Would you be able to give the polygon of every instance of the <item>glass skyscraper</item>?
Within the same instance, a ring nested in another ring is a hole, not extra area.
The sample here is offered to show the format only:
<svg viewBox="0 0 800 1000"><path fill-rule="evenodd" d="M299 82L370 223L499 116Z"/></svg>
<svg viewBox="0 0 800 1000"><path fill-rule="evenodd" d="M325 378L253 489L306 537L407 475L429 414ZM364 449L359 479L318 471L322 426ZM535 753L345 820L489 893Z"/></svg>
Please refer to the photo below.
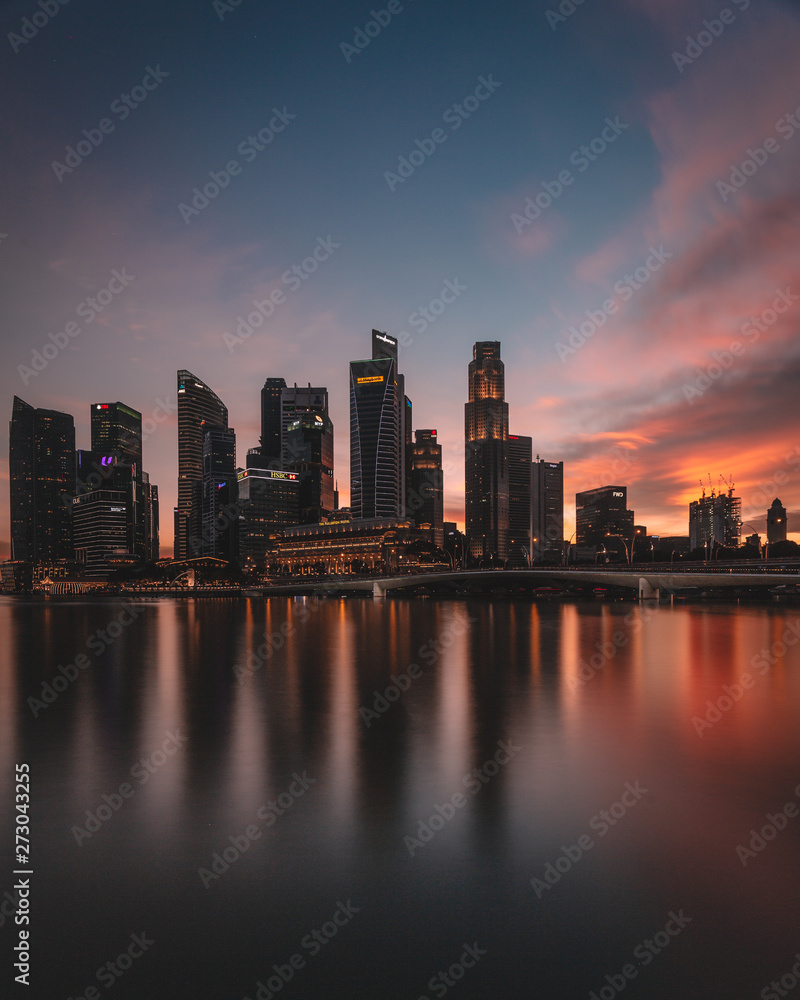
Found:
<svg viewBox="0 0 800 1000"><path fill-rule="evenodd" d="M58 411L36 408L14 395L10 428L9 455L11 540L11 559L34 562L73 558L72 519L72 498L75 492L75 433L73 416Z"/></svg>
<svg viewBox="0 0 800 1000"><path fill-rule="evenodd" d="M228 411L220 399L208 386L187 370L178 370L177 375L178 409L178 504L175 510L175 541L174 556L176 560L190 558L196 555L197 546L202 544L203 421L227 429L228 423Z"/></svg>

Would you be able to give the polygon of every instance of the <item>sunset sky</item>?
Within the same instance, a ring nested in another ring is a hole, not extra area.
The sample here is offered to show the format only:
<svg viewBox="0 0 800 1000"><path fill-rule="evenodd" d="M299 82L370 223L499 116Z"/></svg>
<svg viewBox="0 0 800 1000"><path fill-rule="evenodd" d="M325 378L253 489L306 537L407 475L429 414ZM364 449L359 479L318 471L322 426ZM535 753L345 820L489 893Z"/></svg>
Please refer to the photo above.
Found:
<svg viewBox="0 0 800 1000"><path fill-rule="evenodd" d="M259 392L266 376L329 387L335 434L335 471L344 505L349 485L348 361L368 356L372 327L406 338L400 361L417 428L436 427L444 449L446 518L463 522L464 424L468 364L475 340L501 341L512 433L532 435L535 455L565 462L566 532L574 530L574 491L610 483L625 485L638 522L659 535L688 533L688 503L707 485L732 476L747 523L763 533L765 508L778 495L800 537L800 5L777 0L700 3L683 0L587 0L579 6L501 0L489 5L437 5L418 0L368 3L292 4L75 0L48 16L34 0L13 0L0 15L3 144L0 219L1 347L0 556L8 556L8 427L13 397L75 415L78 447L89 447L89 403L121 400L151 418L156 408L176 406L176 369L187 368L213 387L229 408L240 464L259 437ZM160 489L162 555L170 554L177 487L177 418L174 412L145 438L144 466ZM252 335L234 340L239 320L279 289L278 304ZM424 330L420 310L439 297L447 282L449 302ZM36 374L31 359L53 341L67 344ZM205 204L192 193L213 180L222 187ZM58 337L71 321L81 332Z"/></svg>

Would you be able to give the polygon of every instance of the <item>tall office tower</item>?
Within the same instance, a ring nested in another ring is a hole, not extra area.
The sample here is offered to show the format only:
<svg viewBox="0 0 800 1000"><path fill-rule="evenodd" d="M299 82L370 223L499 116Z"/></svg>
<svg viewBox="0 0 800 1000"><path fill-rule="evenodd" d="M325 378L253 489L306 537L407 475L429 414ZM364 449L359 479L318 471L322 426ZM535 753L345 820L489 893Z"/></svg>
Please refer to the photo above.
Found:
<svg viewBox="0 0 800 1000"><path fill-rule="evenodd" d="M75 497L72 508L75 556L78 563L83 566L86 577L104 579L113 571L109 559L129 552L130 500L130 489L120 490L101 486Z"/></svg>
<svg viewBox="0 0 800 1000"><path fill-rule="evenodd" d="M536 460L531 467L531 528L532 550L540 557L549 552L557 554L559 562L563 555L563 512L564 502L563 479L563 462L554 463L543 460L537 455Z"/></svg>
<svg viewBox="0 0 800 1000"><path fill-rule="evenodd" d="M351 510L353 519L403 516L405 505L403 494L405 479L405 399L403 378L397 374L397 340L380 331L372 330L372 359L350 362L350 461Z"/></svg>
<svg viewBox="0 0 800 1000"><path fill-rule="evenodd" d="M500 342L477 342L473 349L473 359L469 365L469 400L465 405L466 466L465 471L465 524L471 555L476 558L494 557L504 561L508 553L509 499L508 444L508 406L504 399L504 364L500 359Z"/></svg>
<svg viewBox="0 0 800 1000"><path fill-rule="evenodd" d="M413 443L412 402L405 393L405 376L398 371L398 341L384 332L372 329L372 359L390 358L394 361L396 377L396 391L398 434L398 455L399 493L398 516L406 517L406 501L410 468L410 448Z"/></svg>
<svg viewBox="0 0 800 1000"><path fill-rule="evenodd" d="M142 454L142 418L140 412L119 402L91 404L90 413L92 454L95 462L102 469L110 468L110 472L103 485L110 489L125 491L129 496L126 506L128 518L128 552L146 558L145 500L143 485Z"/></svg>
<svg viewBox="0 0 800 1000"><path fill-rule="evenodd" d="M691 549L718 545L728 547L738 547L740 538L741 518L741 499L733 496L733 488L726 494L712 491L710 496L706 496L704 490L699 501L692 501L689 506L689 532Z"/></svg>
<svg viewBox="0 0 800 1000"><path fill-rule="evenodd" d="M10 516L11 524L11 559L32 562L73 558L72 519L72 498L75 492L75 436L74 421L71 415L51 410L34 408L15 395L13 402L9 433Z"/></svg>
<svg viewBox="0 0 800 1000"><path fill-rule="evenodd" d="M532 439L528 436L508 435L509 493L509 529L508 556L516 566L528 566L531 560L531 491Z"/></svg>
<svg viewBox="0 0 800 1000"><path fill-rule="evenodd" d="M261 428L260 449L263 468L271 468L280 469L282 460L282 424L281 420L282 392L286 387L286 382L282 377L267 378L261 391Z"/></svg>
<svg viewBox="0 0 800 1000"><path fill-rule="evenodd" d="M576 545L597 546L605 545L608 538L622 538L628 552L632 545L634 536L634 512L627 509L627 488L620 486L604 486L576 494Z"/></svg>
<svg viewBox="0 0 800 1000"><path fill-rule="evenodd" d="M208 555L233 562L238 556L236 439L234 429L220 426L205 421L200 425L203 432L202 459L202 542L191 555Z"/></svg>
<svg viewBox="0 0 800 1000"><path fill-rule="evenodd" d="M770 543L782 541L786 541L787 537L787 515L786 508L781 504L780 500L776 498L767 512L767 542Z"/></svg>
<svg viewBox="0 0 800 1000"><path fill-rule="evenodd" d="M270 549L270 535L284 528L298 524L300 477L298 473L249 467L238 473L238 510L239 558L242 565L251 560L254 569L264 569L266 552Z"/></svg>
<svg viewBox="0 0 800 1000"><path fill-rule="evenodd" d="M144 556L146 563L159 561L160 555L159 526L159 498L157 485L151 484L147 472L142 472L143 486L145 531L145 552Z"/></svg>
<svg viewBox="0 0 800 1000"><path fill-rule="evenodd" d="M289 446L288 435L290 425L296 420L304 416L320 415L325 420L329 420L327 387L313 387L309 384L305 387L300 387L295 383L293 387L283 387L280 396L280 444L281 468L290 469L295 458Z"/></svg>
<svg viewBox="0 0 800 1000"><path fill-rule="evenodd" d="M194 557L198 546L202 547L202 519L203 421L228 429L228 410L212 390L188 371L180 369L177 374L178 398L178 505L175 509L175 539L174 558L178 560Z"/></svg>
<svg viewBox="0 0 800 1000"><path fill-rule="evenodd" d="M411 518L417 526L430 525L432 532L431 540L439 548L444 548L443 491L442 448L437 442L437 431L433 429L422 429L415 432L415 442L409 447L410 467L407 500L407 516Z"/></svg>
<svg viewBox="0 0 800 1000"><path fill-rule="evenodd" d="M326 412L296 412L295 418L288 425L286 437L287 452L290 458L285 468L299 475L299 520L300 524L319 523L334 510L334 489L333 466L334 442L333 426Z"/></svg>

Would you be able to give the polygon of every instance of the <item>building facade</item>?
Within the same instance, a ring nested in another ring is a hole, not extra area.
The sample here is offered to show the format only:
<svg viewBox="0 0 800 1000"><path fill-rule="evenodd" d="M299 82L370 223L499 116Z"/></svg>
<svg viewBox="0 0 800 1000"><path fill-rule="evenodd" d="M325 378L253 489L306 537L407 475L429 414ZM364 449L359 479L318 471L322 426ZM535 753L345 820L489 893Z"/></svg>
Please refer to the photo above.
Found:
<svg viewBox="0 0 800 1000"><path fill-rule="evenodd" d="M178 412L178 505L175 511L175 560L181 560L193 556L198 545L202 545L203 421L227 429L228 423L228 410L217 395L204 383L187 370L179 370L177 374Z"/></svg>
<svg viewBox="0 0 800 1000"><path fill-rule="evenodd" d="M627 509L627 488L623 486L606 486L576 493L576 544L595 547L603 546L616 547L611 539L621 539L626 548L626 553L630 552L635 535L634 526L634 511Z"/></svg>
<svg viewBox="0 0 800 1000"><path fill-rule="evenodd" d="M350 471L351 489L350 506L353 519L396 518L404 513L406 486L406 442L408 436L406 410L410 410L410 403L405 396L403 378L397 372L397 340L380 331L372 330L372 359L350 362Z"/></svg>
<svg viewBox="0 0 800 1000"><path fill-rule="evenodd" d="M531 492L532 440L529 436L509 435L508 440L509 483L509 529L508 552L509 565L525 567L529 565L532 558L531 551L531 537L532 497Z"/></svg>
<svg viewBox="0 0 800 1000"><path fill-rule="evenodd" d="M508 554L509 505L508 431L508 406L504 399L504 364L500 359L500 342L477 342L473 349L473 359L469 365L469 400L465 405L465 526L471 555L478 559L493 557L503 561Z"/></svg>
<svg viewBox="0 0 800 1000"><path fill-rule="evenodd" d="M238 558L236 440L234 429L215 425L204 421L201 425L203 432L202 473L202 504L201 508L202 530L202 539L190 538L192 555L205 555L233 562Z"/></svg>
<svg viewBox="0 0 800 1000"><path fill-rule="evenodd" d="M704 492L699 500L691 502L689 506L689 528L690 546L692 550L702 547L709 551L716 545L735 548L739 546L741 523L741 499L733 496L732 489L727 493L716 494L714 491L707 497Z"/></svg>
<svg viewBox="0 0 800 1000"><path fill-rule="evenodd" d="M26 562L50 561L73 558L72 511L76 472L74 419L71 415L47 409L37 409L14 395L9 432L10 517L11 525L11 559Z"/></svg>
<svg viewBox="0 0 800 1000"><path fill-rule="evenodd" d="M427 525L431 528L433 544L440 549L444 547L443 491L442 448L437 441L437 431L433 429L418 429L415 433L415 441L408 450L410 460L409 467L407 497L406 505L408 516L419 527Z"/></svg>
<svg viewBox="0 0 800 1000"><path fill-rule="evenodd" d="M548 553L557 557L557 562L562 560L564 549L564 505L563 462L548 462L537 456L531 467L531 533L532 549L538 558L545 558Z"/></svg>
<svg viewBox="0 0 800 1000"><path fill-rule="evenodd" d="M261 570L265 568L267 555L271 548L271 537L280 530L299 523L300 474L278 470L251 468L238 472L238 511L239 557L241 564L246 567Z"/></svg>
<svg viewBox="0 0 800 1000"><path fill-rule="evenodd" d="M776 497L766 514L767 520L767 541L769 544L787 540L787 510Z"/></svg>

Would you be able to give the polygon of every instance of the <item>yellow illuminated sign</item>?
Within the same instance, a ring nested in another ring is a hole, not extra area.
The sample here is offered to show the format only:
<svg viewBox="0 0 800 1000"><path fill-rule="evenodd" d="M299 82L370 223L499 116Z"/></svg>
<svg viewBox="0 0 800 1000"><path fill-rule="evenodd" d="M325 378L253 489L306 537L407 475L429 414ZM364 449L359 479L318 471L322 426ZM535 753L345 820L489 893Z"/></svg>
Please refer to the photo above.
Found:
<svg viewBox="0 0 800 1000"><path fill-rule="evenodd" d="M375 376L361 377L357 379L357 384L374 383L383 382L385 377L386 376L380 375Z"/></svg>

